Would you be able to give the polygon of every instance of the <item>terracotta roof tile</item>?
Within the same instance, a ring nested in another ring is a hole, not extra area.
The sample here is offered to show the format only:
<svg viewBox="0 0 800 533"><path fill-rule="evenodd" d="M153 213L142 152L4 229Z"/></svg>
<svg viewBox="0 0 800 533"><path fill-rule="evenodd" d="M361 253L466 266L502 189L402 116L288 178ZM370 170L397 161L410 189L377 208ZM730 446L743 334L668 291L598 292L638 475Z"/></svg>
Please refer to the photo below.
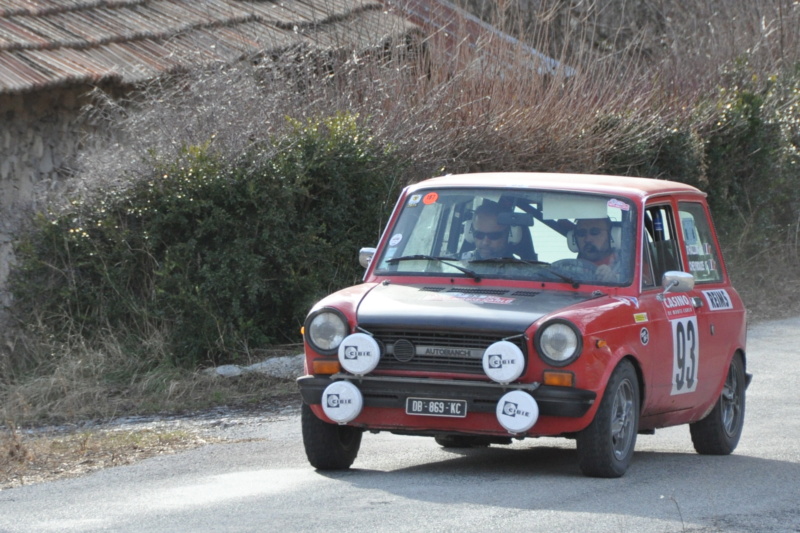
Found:
<svg viewBox="0 0 800 533"><path fill-rule="evenodd" d="M116 80L127 83L139 82L168 72L220 61L230 61L260 52L282 50L299 43L315 48L362 48L375 46L391 36L404 35L420 28L436 42L455 51L463 44L474 48L488 38L497 38L509 44L507 56L517 47L532 57L531 65L540 71L556 69L557 63L501 33L445 0L0 0L0 93L36 90L66 83Z"/></svg>
<svg viewBox="0 0 800 533"><path fill-rule="evenodd" d="M93 82L114 79L128 83L141 81L181 68L189 68L216 61L230 61L257 52L286 48L299 42L318 48L345 46L370 47L389 35L405 33L415 27L401 15L384 12L381 0L12 0L3 0L0 6L0 93L28 91L71 82Z"/></svg>

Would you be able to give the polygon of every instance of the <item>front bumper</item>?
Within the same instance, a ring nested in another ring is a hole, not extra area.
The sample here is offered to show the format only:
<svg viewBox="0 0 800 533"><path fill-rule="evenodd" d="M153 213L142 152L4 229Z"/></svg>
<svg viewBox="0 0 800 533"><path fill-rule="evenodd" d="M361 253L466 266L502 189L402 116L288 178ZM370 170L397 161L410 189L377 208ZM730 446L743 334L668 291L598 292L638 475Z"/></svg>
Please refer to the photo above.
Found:
<svg viewBox="0 0 800 533"><path fill-rule="evenodd" d="M324 389L334 381L348 380L360 390L364 400L364 407L392 408L405 409L407 397L419 397L439 399L466 400L468 405L468 412L494 413L498 402L505 393L514 390L521 390L530 394L537 401L540 415L577 418L585 415L596 399L596 393L588 390L532 384L517 384L501 385L496 383L455 380L443 380L376 376L358 377L347 374L336 374L332 376L303 376L297 380L303 400L308 405L320 404Z"/></svg>

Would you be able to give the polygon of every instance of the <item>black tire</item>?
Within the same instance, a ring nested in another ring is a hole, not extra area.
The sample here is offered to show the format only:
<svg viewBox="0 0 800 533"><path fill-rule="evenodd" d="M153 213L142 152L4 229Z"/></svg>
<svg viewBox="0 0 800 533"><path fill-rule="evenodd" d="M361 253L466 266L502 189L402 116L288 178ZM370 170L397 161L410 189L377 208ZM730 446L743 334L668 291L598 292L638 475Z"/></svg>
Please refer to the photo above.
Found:
<svg viewBox="0 0 800 533"><path fill-rule="evenodd" d="M362 438L363 430L349 426L332 424L322 421L316 416L308 405L302 403L301 412L301 420L303 440L307 457L311 465L319 470L339 470L348 469L353 463L358 453Z"/></svg>
<svg viewBox="0 0 800 533"><path fill-rule="evenodd" d="M713 410L703 419L690 425L691 438L695 449L698 453L708 455L727 455L733 452L738 444L742 431L745 413L745 397L746 385L744 364L741 356L737 354L733 358L720 396Z"/></svg>
<svg viewBox="0 0 800 533"><path fill-rule="evenodd" d="M580 469L587 477L616 478L623 476L630 464L634 452L639 421L640 408L639 384L636 372L630 361L622 360L614 370L608 382L606 390L593 420L589 426L577 434L577 452Z"/></svg>

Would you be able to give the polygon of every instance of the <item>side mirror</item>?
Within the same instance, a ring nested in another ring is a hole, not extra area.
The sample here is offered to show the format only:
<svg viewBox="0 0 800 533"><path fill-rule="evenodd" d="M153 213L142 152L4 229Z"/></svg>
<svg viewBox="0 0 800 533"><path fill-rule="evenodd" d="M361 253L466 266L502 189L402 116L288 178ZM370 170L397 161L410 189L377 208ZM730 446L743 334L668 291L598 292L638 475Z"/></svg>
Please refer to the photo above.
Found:
<svg viewBox="0 0 800 533"><path fill-rule="evenodd" d="M663 293L660 295L662 299L666 294L671 292L675 293L679 293L691 291L694 288L695 280L693 275L682 271L668 271L663 274L661 285L663 289Z"/></svg>
<svg viewBox="0 0 800 533"><path fill-rule="evenodd" d="M359 262L362 267L366 269L370 264L373 257L376 251L376 248L370 247L364 247L359 250Z"/></svg>

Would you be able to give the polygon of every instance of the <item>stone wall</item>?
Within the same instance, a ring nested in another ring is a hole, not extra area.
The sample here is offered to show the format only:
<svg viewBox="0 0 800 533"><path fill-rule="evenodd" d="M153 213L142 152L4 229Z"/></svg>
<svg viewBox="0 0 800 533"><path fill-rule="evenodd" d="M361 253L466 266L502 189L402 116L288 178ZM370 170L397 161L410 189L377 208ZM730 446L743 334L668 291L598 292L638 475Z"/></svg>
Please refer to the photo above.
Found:
<svg viewBox="0 0 800 533"><path fill-rule="evenodd" d="M70 162L83 147L87 129L79 119L81 107L87 103L87 94L90 88L86 86L74 86L17 94L0 94L0 310L8 305L10 298L6 288L10 265L13 261L13 239L23 217L43 207L36 201L44 192L57 192L59 184L69 175Z"/></svg>

